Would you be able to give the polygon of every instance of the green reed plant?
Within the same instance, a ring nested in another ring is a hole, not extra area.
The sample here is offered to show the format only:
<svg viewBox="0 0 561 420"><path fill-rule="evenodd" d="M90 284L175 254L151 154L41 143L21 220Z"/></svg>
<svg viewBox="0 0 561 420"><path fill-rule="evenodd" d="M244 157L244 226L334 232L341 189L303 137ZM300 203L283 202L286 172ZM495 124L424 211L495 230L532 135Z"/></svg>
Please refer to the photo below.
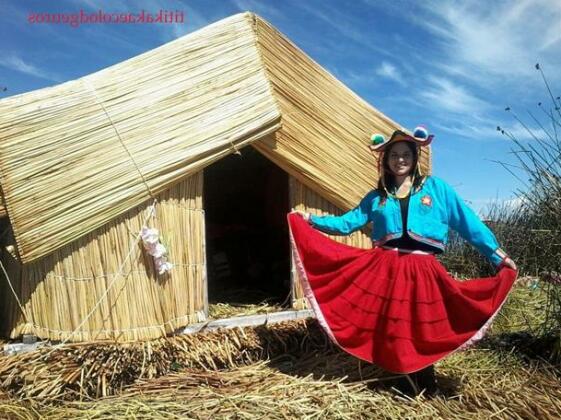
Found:
<svg viewBox="0 0 561 420"><path fill-rule="evenodd" d="M561 361L561 160L561 97L554 94L540 65L536 64L535 68L541 74L549 100L537 103L538 113L528 111L529 124L509 106L504 109L523 127L527 134L526 139L521 139L509 129L498 126L497 130L513 143L512 153L515 157L516 164L497 161L523 185L515 191L516 199L501 203L496 202L488 206L484 220L495 233L501 245L512 257L518 265L520 277L529 276L537 278L539 282L530 282L531 287L541 287L547 296L544 308L544 320L537 332L541 337L547 338L547 342L552 343L554 348L543 350L557 361ZM477 277L484 276L494 273L493 267L472 247L468 245L455 233L451 232L447 252L440 258L450 271L460 277Z"/></svg>
<svg viewBox="0 0 561 420"><path fill-rule="evenodd" d="M522 188L517 190L516 204L508 214L500 210L489 217L505 229L498 233L506 247L516 260L522 273L533 274L541 281L541 285L547 293L547 302L545 308L545 318L541 330L542 336L552 337L553 348L547 351L556 361L561 361L561 195L561 97L554 94L539 62L535 67L540 74L547 92L548 100L537 104L538 114L527 111L531 124L525 122L510 106L504 109L524 128L528 135L528 139L522 140L508 130L499 126L497 130L510 139L514 145L512 152L519 164L515 165L500 164L521 182Z"/></svg>

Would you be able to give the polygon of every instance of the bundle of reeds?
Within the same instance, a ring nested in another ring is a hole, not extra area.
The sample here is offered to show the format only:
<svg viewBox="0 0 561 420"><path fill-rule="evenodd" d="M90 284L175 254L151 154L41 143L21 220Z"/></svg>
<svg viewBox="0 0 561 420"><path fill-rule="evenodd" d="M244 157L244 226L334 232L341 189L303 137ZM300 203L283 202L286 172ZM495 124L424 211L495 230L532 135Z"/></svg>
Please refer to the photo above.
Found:
<svg viewBox="0 0 561 420"><path fill-rule="evenodd" d="M279 305L270 304L265 301L259 304L224 303L219 302L213 304L209 304L209 317L217 319L233 317L235 316L261 314L281 311L285 308Z"/></svg>
<svg viewBox="0 0 561 420"><path fill-rule="evenodd" d="M216 370L251 363L264 358L284 353L298 354L310 348L330 348L331 344L322 333L313 320L282 323L250 329L225 329L192 335L180 335L149 342L115 344L101 343L75 344L53 349L46 348L39 351L13 356L0 357L0 384L2 389L22 398L53 399L71 399L111 395L140 379L159 377L172 371L188 367ZM307 329L313 323L313 328Z"/></svg>

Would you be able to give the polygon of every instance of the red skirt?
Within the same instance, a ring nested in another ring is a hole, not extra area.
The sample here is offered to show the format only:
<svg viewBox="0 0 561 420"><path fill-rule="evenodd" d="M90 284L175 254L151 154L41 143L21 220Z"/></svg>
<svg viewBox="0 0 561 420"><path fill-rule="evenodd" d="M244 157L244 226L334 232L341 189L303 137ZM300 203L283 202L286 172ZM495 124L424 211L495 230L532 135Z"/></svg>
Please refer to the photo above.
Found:
<svg viewBox="0 0 561 420"><path fill-rule="evenodd" d="M516 271L504 266L496 276L460 281L449 275L434 255L409 253L381 248L363 249L338 243L313 228L299 215L291 213L288 217L295 260L305 295L309 301L319 323L334 342L345 351L356 357L377 365L388 371L396 373L411 373L427 367L455 351L465 348L480 340L505 301L516 279Z"/></svg>

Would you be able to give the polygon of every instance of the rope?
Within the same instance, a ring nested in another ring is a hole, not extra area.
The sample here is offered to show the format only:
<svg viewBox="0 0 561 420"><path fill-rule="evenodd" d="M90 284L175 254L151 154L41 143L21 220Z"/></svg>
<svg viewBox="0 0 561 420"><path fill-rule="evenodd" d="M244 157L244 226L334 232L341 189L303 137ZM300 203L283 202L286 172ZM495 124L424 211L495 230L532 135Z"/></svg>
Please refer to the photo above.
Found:
<svg viewBox="0 0 561 420"><path fill-rule="evenodd" d="M79 282L94 281L98 279L119 275L119 273L107 273L98 276L90 277L69 277L61 275L53 274L47 274L46 278L50 278L67 281L74 281ZM188 264L182 263L175 263L172 261L169 262L175 267L203 267L206 265L203 263L192 263ZM128 273L146 274L146 270L132 270Z"/></svg>
<svg viewBox="0 0 561 420"><path fill-rule="evenodd" d="M12 283L4 266L0 258L0 265L3 272L10 288L12 292L12 293L16 300L24 318L27 324L29 321L25 312L24 308L15 291Z"/></svg>
<svg viewBox="0 0 561 420"><path fill-rule="evenodd" d="M130 250L119 268L117 275L114 278L104 292L100 297L94 306L82 321L65 339L55 346L53 346L51 350L39 358L46 358L56 350L60 348L66 344L72 336L74 336L83 325L88 321L91 316L97 309L109 292L113 287L116 281L119 277L118 273L119 274L123 275L122 271L126 263L132 254L141 236L139 231L135 239L131 244ZM147 216L143 221L143 225L145 225L154 212L155 206L153 205L148 209L150 210Z"/></svg>
<svg viewBox="0 0 561 420"><path fill-rule="evenodd" d="M129 156L135 167L141 179L144 184L149 195L153 200L157 200L156 199L145 178L135 160L122 139L119 132L116 127L116 126L107 110L100 99L95 89L90 82L86 79L82 79L87 88L92 92L95 97L97 103L102 109L106 115L120 142L123 147Z"/></svg>
<svg viewBox="0 0 561 420"><path fill-rule="evenodd" d="M229 142L232 147L233 151L234 150L233 154L235 154L241 156L242 154L235 144L230 140Z"/></svg>

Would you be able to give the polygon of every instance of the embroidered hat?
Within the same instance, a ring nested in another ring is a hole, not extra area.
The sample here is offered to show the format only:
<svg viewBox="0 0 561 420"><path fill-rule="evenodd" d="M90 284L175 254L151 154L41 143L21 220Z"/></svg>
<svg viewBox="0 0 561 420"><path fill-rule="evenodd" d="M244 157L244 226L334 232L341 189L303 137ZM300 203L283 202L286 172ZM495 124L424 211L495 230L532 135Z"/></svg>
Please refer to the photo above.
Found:
<svg viewBox="0 0 561 420"><path fill-rule="evenodd" d="M417 152L416 161L416 169L412 172L414 180L417 176L421 177L420 183L416 188L420 188L426 179L423 173L421 166L422 153L425 146L429 145L434 137L431 133L430 136L425 126L417 126L411 135L402 130L396 130L388 140L381 134L374 134L371 138L371 143L369 147L372 152L376 152L378 175L383 187L389 196L390 194L386 185L386 176L383 163L385 153L388 146L401 141L406 141L416 145Z"/></svg>
<svg viewBox="0 0 561 420"><path fill-rule="evenodd" d="M376 134L372 135L369 147L372 151L382 152L389 145L399 141L409 141L414 143L419 146L426 146L431 143L434 135L430 134L425 126L420 125L416 127L412 135L409 134L401 130L396 130L388 140L385 139L384 135L380 134Z"/></svg>

